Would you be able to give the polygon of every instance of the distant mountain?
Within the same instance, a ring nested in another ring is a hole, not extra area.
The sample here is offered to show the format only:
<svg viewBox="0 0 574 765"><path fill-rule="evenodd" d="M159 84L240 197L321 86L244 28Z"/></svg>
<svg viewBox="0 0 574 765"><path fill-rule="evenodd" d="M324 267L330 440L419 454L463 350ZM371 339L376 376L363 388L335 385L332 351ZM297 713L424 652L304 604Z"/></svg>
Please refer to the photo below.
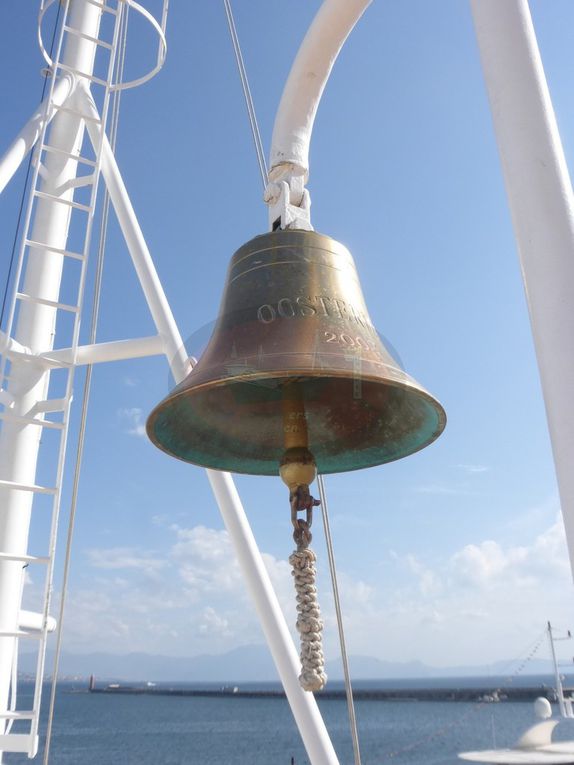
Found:
<svg viewBox="0 0 574 765"><path fill-rule="evenodd" d="M367 656L349 656L349 661L351 677L355 679L394 679L425 678L438 676L434 673L441 672L418 661L404 662L390 662ZM326 662L326 670L329 677L333 679L343 679L343 674L341 658Z"/></svg>
<svg viewBox="0 0 574 765"><path fill-rule="evenodd" d="M490 664L447 667L438 669L433 667L431 677L483 677L488 676L510 678L517 674L522 661L512 660L500 660ZM550 659L531 659L526 666L524 666L520 674L529 675L549 675L553 674L553 665ZM570 673L570 670L561 669L561 671Z"/></svg>
<svg viewBox="0 0 574 765"><path fill-rule="evenodd" d="M432 667L419 661L405 662L389 662L366 656L350 656L349 660L352 677L358 679L411 679L481 677L512 677L521 662L502 660L486 665L466 665L447 667ZM549 675L552 671L552 664L550 660L536 659L529 661L522 674L531 675ZM327 662L327 672L332 679L340 679L342 676L341 659Z"/></svg>
<svg viewBox="0 0 574 765"><path fill-rule="evenodd" d="M76 654L63 652L60 665L60 677L87 677L92 673L102 679L142 681L220 682L277 681L278 677L268 649L263 645L246 645L220 655L202 655L191 657L176 657L138 653L119 655L102 653ZM431 667L418 661L406 662L390 662L367 656L351 656L349 659L352 679L416 679L454 677L512 676L517 667L517 662L500 661L487 665L444 667ZM529 661L526 673L530 675L551 673L551 662L539 659ZM35 654L21 654L19 670L22 674L33 674L35 670ZM326 662L327 673L332 680L341 679L343 675L340 659ZM48 674L52 658L48 655L46 666Z"/></svg>
<svg viewBox="0 0 574 765"><path fill-rule="evenodd" d="M102 653L76 654L63 652L60 661L60 677L87 677L92 673L101 679L155 681L202 682L224 682L273 681L278 679L271 656L265 646L249 645L240 647L221 655L201 655L193 657L177 657L139 653L120 655ZM19 671L25 674L32 673L36 670L34 656L23 654L19 663ZM49 656L46 663L46 672L49 673L51 661Z"/></svg>

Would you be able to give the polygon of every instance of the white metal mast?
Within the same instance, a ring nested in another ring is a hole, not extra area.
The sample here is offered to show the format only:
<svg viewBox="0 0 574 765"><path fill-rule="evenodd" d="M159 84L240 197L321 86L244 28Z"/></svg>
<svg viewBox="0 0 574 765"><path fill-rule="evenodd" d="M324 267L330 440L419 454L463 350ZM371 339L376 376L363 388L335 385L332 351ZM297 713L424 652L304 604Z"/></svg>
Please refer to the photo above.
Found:
<svg viewBox="0 0 574 765"><path fill-rule="evenodd" d="M42 422L46 411L39 402L49 405L50 369L11 357L9 373L9 407L5 407L0 435L0 549L2 555L0 562L0 716L0 734L4 731L9 719L8 702L12 666L19 636L26 637L26 632L20 629L20 613L24 566L28 562L28 535L34 495L45 491L54 493L54 520L57 520L61 474L71 391L67 390L59 407L64 417L57 425ZM42 164L35 169L26 236L34 244L28 247L26 266L12 312L17 314L10 338L31 353L49 351L53 346L59 312L68 309L78 317L83 284L78 284L78 306L63 306L60 302L60 289L69 229L74 207L72 182L76 178L78 162L73 158L80 153L85 123L71 110L60 110L54 116L49 138L51 150L41 153ZM72 3L65 25L81 34L68 34L63 46L62 69L53 73L75 81L75 71L92 76L100 21L99 4L81 1ZM52 487L37 487L36 468L42 432L47 427L61 428L60 464ZM39 696L37 691L29 736L21 734L0 735L0 750L25 751L32 755L36 750ZM47 614L43 614L42 627L38 632L45 644ZM41 647L39 668L41 675L44 651Z"/></svg>

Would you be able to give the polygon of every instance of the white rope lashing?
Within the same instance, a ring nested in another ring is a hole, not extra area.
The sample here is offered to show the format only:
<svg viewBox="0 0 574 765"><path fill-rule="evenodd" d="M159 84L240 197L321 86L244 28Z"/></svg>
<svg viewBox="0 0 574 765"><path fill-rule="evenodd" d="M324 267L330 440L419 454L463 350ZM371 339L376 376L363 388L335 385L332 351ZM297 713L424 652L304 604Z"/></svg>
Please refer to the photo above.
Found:
<svg viewBox="0 0 574 765"><path fill-rule="evenodd" d="M322 635L323 625L317 596L316 577L316 555L309 547L312 537L310 529L312 522L312 508L319 503L310 496L308 486L303 484L290 492L291 517L294 528L293 536L298 547L289 558L295 585L298 616L296 626L301 638L300 650L301 672L299 679L302 688L307 691L319 691L325 686L327 679L324 667L324 657L322 645ZM297 512L306 511L306 520L298 519Z"/></svg>
<svg viewBox="0 0 574 765"><path fill-rule="evenodd" d="M307 691L319 691L325 686L327 679L324 668L324 656L322 646L322 635L323 625L317 596L316 577L316 556L313 550L309 549L295 550L289 558L295 583L298 616L296 626L301 638L301 650L300 655L302 668L299 680L303 689Z"/></svg>

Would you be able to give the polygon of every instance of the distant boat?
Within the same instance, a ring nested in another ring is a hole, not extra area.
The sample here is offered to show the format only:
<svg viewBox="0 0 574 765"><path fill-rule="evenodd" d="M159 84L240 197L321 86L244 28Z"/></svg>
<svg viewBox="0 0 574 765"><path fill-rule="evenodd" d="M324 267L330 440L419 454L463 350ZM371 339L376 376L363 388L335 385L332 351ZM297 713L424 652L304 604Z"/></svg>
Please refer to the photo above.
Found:
<svg viewBox="0 0 574 765"><path fill-rule="evenodd" d="M496 703L500 702L501 698L497 690L491 693L485 694L479 699L482 702L492 703Z"/></svg>
<svg viewBox="0 0 574 765"><path fill-rule="evenodd" d="M574 740L552 743L552 734L560 719L551 719L552 709L549 700L540 696L534 703L535 714L540 721L526 730L514 747L458 753L459 758L470 761L503 765L563 765L574 764ZM550 622L548 622L547 629L554 669L556 685L556 696L559 706L560 716L569 720L574 717L571 697L565 697L554 648L554 638ZM496 692L496 699L483 697L483 701L500 700ZM570 639L571 635L569 630L566 639Z"/></svg>
<svg viewBox="0 0 574 765"><path fill-rule="evenodd" d="M552 714L551 705L546 698L540 697L534 702L535 712L540 721L528 729L521 737L514 747L489 750L472 751L460 753L459 758L470 761L503 765L566 765L574 763L574 741L552 743L552 732L560 720L550 718Z"/></svg>

